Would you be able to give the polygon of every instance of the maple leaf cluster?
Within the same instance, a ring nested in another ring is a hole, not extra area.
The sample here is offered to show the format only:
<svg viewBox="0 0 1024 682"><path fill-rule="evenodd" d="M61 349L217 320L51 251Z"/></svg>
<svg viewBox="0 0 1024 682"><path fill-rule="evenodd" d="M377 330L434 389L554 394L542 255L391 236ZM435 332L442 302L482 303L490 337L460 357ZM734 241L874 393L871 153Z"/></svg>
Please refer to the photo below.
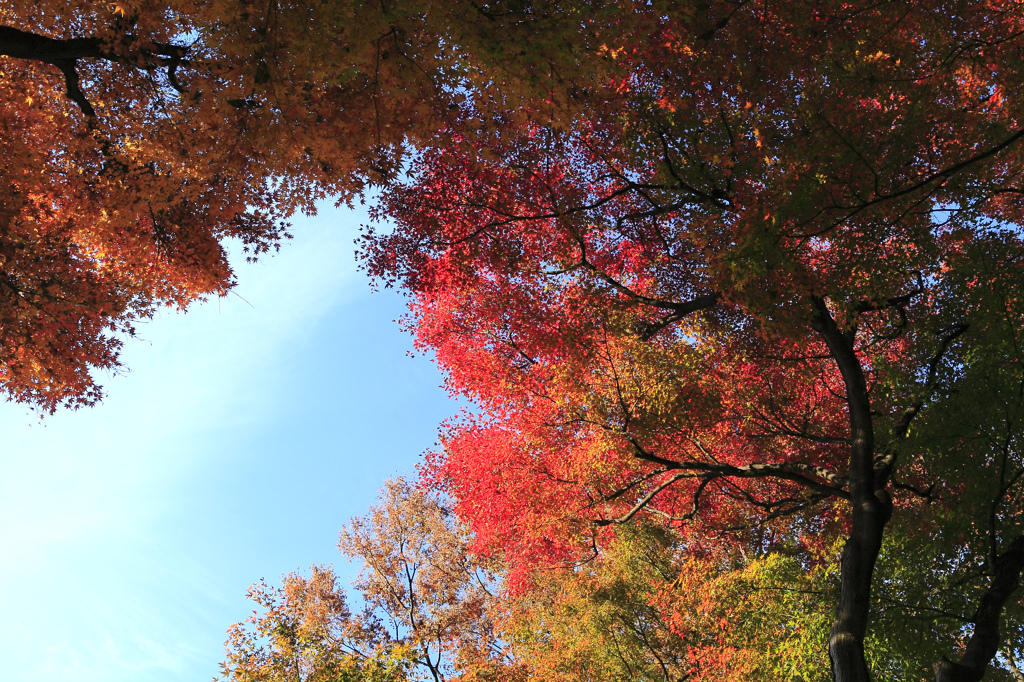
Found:
<svg viewBox="0 0 1024 682"><path fill-rule="evenodd" d="M276 249L288 233L288 218L297 211L315 213L315 202L328 196L349 203L371 185L393 181L415 138L432 137L458 108L456 88L465 80L465 64L447 33L469 6L454 6L449 13L424 15L416 4L391 7L359 3L137 1L109 5L98 1L32 1L6 3L0 12L0 243L3 255L0 315L0 386L9 398L45 409L93 404L101 397L94 370L118 370L121 340L162 305L183 309L193 301L226 294L235 283L224 246L239 243L251 259Z"/></svg>

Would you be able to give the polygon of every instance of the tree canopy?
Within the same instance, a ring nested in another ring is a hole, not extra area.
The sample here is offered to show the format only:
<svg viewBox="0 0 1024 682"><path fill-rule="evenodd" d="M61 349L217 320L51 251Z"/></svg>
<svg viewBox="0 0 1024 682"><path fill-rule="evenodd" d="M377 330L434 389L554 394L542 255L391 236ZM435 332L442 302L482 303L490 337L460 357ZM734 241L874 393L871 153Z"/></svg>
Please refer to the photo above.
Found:
<svg viewBox="0 0 1024 682"><path fill-rule="evenodd" d="M373 195L378 226L368 230L361 250L369 273L409 294L408 324L421 348L434 352L452 392L469 396L479 409L451 422L425 469L426 482L444 492L473 537L472 552L504 561L510 594L526 594L538 584L537 571L616 551L628 523L661 528L710 574L785 564L836 578L800 608L834 611L827 639L832 674L842 682L933 670L938 681L979 680L991 664L1021 655L1017 589L1024 560L1020 426L1024 397L1022 106L1024 11L1017 2L637 2L239 2L51 3L13 2L0 11L0 152L0 379L8 396L49 409L98 399L90 368L117 368L118 336L162 304L179 306L231 288L223 241L237 238L257 257L285 237L287 216L328 195L344 202ZM883 628L908 621L927 645L887 644Z"/></svg>
<svg viewBox="0 0 1024 682"><path fill-rule="evenodd" d="M583 9L552 10L518 27L520 13L487 15L470 2L441 3L427 11L418 3L235 1L117 2L16 0L0 7L0 227L3 264L0 291L0 382L7 397L46 409L93 404L102 394L91 370L117 370L121 339L162 304L179 308L205 296L226 294L235 283L223 249L227 242L239 243L252 258L279 247L294 211L314 212L318 199L350 202L371 186L392 183L417 142L445 140L446 120L461 117L466 88L505 103L517 88L498 74L515 73L518 85L535 81L545 45L529 37L579 16ZM528 41L536 51L520 56L518 45Z"/></svg>
<svg viewBox="0 0 1024 682"><path fill-rule="evenodd" d="M1020 334L1020 109L1003 96L1019 84L1020 7L958 4L723 5L651 11L649 31L626 30L605 47L627 75L610 77L571 120L503 122L464 146L432 146L415 159L411 182L388 189L378 214L396 221L394 232L372 236L365 253L373 273L411 292L410 328L446 370L452 391L471 396L482 410L452 424L429 469L431 480L454 497L482 546L499 548L525 567L581 558L610 538L601 529L647 516L682 530L690 551L797 546L809 557L836 537L845 537L829 649L836 680L870 680L867 651L876 567L890 521L944 543L936 573L921 569L915 579L945 585L956 610L933 606L930 618L958 624L934 633L946 648L934 665L937 680L979 680L1004 641L999 627L1024 565L1019 502L1022 463L1017 448L1021 377L1016 340Z"/></svg>

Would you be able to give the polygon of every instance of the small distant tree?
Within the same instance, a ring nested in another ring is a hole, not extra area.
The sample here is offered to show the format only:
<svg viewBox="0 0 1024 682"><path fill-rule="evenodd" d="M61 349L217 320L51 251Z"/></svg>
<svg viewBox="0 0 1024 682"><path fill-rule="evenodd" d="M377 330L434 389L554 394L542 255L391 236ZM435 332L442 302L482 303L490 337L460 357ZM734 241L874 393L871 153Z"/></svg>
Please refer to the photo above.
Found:
<svg viewBox="0 0 1024 682"><path fill-rule="evenodd" d="M314 567L310 579L294 574L285 577L282 588L273 588L262 582L250 589L250 597L262 609L251 618L230 628L224 679L231 682L272 682L289 674L310 682L341 679L395 680L469 681L476 674L492 680L495 673L512 682L516 668L495 626L495 607L501 587L500 563L470 554L467 531L435 497L420 490L402 478L386 482L378 503L363 517L352 519L341 532L340 550L363 567L353 586L364 609L356 615L349 610L344 591L329 568Z"/></svg>
<svg viewBox="0 0 1024 682"><path fill-rule="evenodd" d="M501 587L499 562L471 554L467 530L436 497L400 478L388 481L380 493L379 504L371 507L366 516L353 519L341 530L339 548L344 554L362 564L363 568L353 584L369 608L382 616L389 626L391 637L409 647L416 661L434 682L442 682L460 677L460 667L470 661L478 663L483 659L505 660L506 656L502 641L495 631L493 607Z"/></svg>
<svg viewBox="0 0 1024 682"><path fill-rule="evenodd" d="M309 579L294 573L286 576L282 587L275 588L262 581L250 589L249 596L261 609L243 623L234 624L228 631L227 652L220 679L230 682L405 682L414 663L408 648L389 639L371 612L353 615L331 569L315 566Z"/></svg>

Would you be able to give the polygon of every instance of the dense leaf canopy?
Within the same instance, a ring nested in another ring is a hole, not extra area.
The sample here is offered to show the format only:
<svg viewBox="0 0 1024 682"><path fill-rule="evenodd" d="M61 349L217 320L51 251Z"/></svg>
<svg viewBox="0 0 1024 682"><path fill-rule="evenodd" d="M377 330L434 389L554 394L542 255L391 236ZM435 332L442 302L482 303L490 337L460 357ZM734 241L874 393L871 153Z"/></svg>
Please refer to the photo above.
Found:
<svg viewBox="0 0 1024 682"><path fill-rule="evenodd" d="M446 370L452 391L472 396L482 411L452 424L429 473L455 499L482 546L500 548L524 569L581 558L610 538L599 529L648 515L681 530L691 551L719 552L726 547L798 547L809 556L845 535L830 652L836 680L868 680L865 655L875 566L890 520L945 543L937 575L923 571L916 579L960 586L964 608L917 614L960 623L943 631L938 680L979 679L1001 644L1000 620L1024 565L1024 541L1019 524L1022 463L1019 443L1021 295L1021 110L1006 96L1019 85L1022 14L1017 4L784 5L726 5L647 14L646 30L625 30L605 47L621 70L580 95L586 107L558 121L500 119L493 129L474 129L466 144L430 147L416 159L412 182L386 192L379 214L397 221L394 232L374 236L365 251L372 271L412 293L410 327Z"/></svg>
<svg viewBox="0 0 1024 682"><path fill-rule="evenodd" d="M392 183L412 143L443 140L446 121L461 116L466 88L504 104L514 92L500 76L508 66L521 84L534 82L542 53L518 54L520 42L545 50L513 16L487 16L470 3L443 3L427 12L417 3L227 1L120 2L16 0L0 7L0 254L0 383L8 396L52 411L56 406L92 404L102 395L89 369L116 369L120 338L162 304L182 308L198 298L228 293L234 281L223 247L239 242L252 258L277 247L295 210L312 213L322 197L349 202L371 185ZM537 16L537 28L560 26L581 11Z"/></svg>
<svg viewBox="0 0 1024 682"><path fill-rule="evenodd" d="M797 566L835 578L827 599L802 602L810 614L836 609L827 638L832 672L842 682L882 673L978 681L989 666L1021 653L1016 594L1024 559L1020 426L1024 399L1023 101L1024 10L1017 1L768 2L228 2L12 3L0 11L0 380L8 396L47 408L93 402L100 396L89 369L117 367L118 335L163 304L179 306L231 289L224 240L240 240L254 257L278 245L290 216L328 195L349 202L375 188L377 224L361 249L369 273L410 295L409 325L422 349L434 352L453 392L470 396L479 409L451 422L424 472L472 532L476 554L505 562L510 594L525 594L541 581L536 572L616 551L625 524L639 522L671 532L694 565L737 586L761 565L795 577ZM888 643L879 628L908 621L928 646ZM720 640L722 655L746 647Z"/></svg>

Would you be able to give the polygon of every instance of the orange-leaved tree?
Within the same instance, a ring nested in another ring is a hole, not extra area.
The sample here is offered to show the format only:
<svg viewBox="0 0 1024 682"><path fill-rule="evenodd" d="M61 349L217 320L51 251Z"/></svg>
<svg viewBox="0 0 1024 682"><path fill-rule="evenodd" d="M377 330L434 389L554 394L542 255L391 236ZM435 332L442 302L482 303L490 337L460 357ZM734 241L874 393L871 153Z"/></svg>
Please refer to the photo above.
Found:
<svg viewBox="0 0 1024 682"><path fill-rule="evenodd" d="M250 588L249 598L261 608L244 622L233 625L228 632L226 659L221 665L221 679L232 682L281 682L298 680L304 682L405 682L414 663L409 648L388 638L386 630L370 610L355 615L349 609L343 589L338 585L333 570L327 567L313 567L309 578L293 573L285 577L281 587L275 588L262 581Z"/></svg>
<svg viewBox="0 0 1024 682"><path fill-rule="evenodd" d="M225 294L235 282L224 251L224 240L238 240L252 258L274 248L286 233L288 216L296 210L313 211L315 201L329 195L349 199L369 182L393 175L407 134L430 117L431 93L443 92L443 76L436 67L424 77L421 65L431 66L431 36L398 28L404 18L356 3L312 5L271 2L72 2L13 2L0 9L0 158L0 249L0 382L9 397L52 411L56 406L91 404L101 396L89 369L117 369L118 333L132 333L132 322L149 317L160 304L183 308L199 297ZM417 54L417 62L401 58L403 48Z"/></svg>
<svg viewBox="0 0 1024 682"><path fill-rule="evenodd" d="M379 504L371 507L366 517L352 519L341 531L339 547L345 555L362 563L362 571L354 582L369 610L386 615L392 638L408 646L424 677L439 682L462 677L468 667L503 668L510 662L500 637L496 634L492 606L500 586L500 562L471 554L467 529L437 498L403 479L389 480L379 494Z"/></svg>
<svg viewBox="0 0 1024 682"><path fill-rule="evenodd" d="M320 198L351 201L371 185L392 183L412 145L443 141L447 123L463 117L467 92L473 91L477 106L546 98L545 111L567 106L550 98L548 52L580 52L594 39L580 28L578 8L482 8L471 2L292 2L276 0L127 0L111 3L88 0L13 0L0 8L0 335L0 389L9 397L47 410L93 403L102 395L89 370L117 368L120 339L162 304L182 308L204 296L225 294L235 282L224 252L225 240L239 241L251 258L275 248L286 234L288 217L297 210L311 212ZM582 78L610 60L576 60L559 78Z"/></svg>
<svg viewBox="0 0 1024 682"><path fill-rule="evenodd" d="M285 577L283 588L274 589L262 582L250 589L250 596L261 608L253 617L230 628L223 679L233 682L272 682L279 679L322 680L347 679L447 681L481 679L521 680L520 667L510 656L508 645L497 633L494 619L500 586L500 562L470 554L467 530L436 498L401 479L386 482L377 504L364 517L352 519L341 532L340 550L360 563L362 570L353 585L363 605L362 613L353 614L331 568L314 567L310 579L294 574Z"/></svg>

